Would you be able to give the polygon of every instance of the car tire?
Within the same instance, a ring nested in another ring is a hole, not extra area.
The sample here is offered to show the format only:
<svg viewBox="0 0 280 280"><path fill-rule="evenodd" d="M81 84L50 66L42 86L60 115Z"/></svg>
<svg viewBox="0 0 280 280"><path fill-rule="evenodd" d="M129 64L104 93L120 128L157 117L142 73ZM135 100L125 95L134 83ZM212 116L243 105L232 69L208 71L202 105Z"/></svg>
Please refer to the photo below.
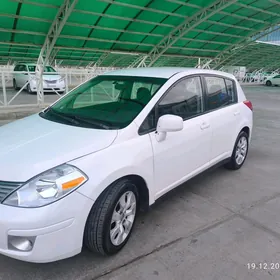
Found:
<svg viewBox="0 0 280 280"><path fill-rule="evenodd" d="M17 85L15 78L14 80L13 78L13 88L16 90L20 89L19 88Z"/></svg>
<svg viewBox="0 0 280 280"><path fill-rule="evenodd" d="M267 81L266 82L267 87L268 86L272 86L272 82L269 80Z"/></svg>
<svg viewBox="0 0 280 280"><path fill-rule="evenodd" d="M233 151L232 155L229 162L225 164L225 168L232 170L237 170L241 168L245 161L248 153L249 143L249 138L247 133L243 131L242 131L237 138Z"/></svg>
<svg viewBox="0 0 280 280"><path fill-rule="evenodd" d="M138 208L139 198L137 187L130 179L121 179L114 183L103 192L97 200L92 208L87 220L84 233L84 244L89 250L105 255L113 255L122 249L127 242L129 238L133 228Z"/></svg>
<svg viewBox="0 0 280 280"><path fill-rule="evenodd" d="M34 94L35 93L31 90L30 85L29 83L26 87L27 92L30 94Z"/></svg>

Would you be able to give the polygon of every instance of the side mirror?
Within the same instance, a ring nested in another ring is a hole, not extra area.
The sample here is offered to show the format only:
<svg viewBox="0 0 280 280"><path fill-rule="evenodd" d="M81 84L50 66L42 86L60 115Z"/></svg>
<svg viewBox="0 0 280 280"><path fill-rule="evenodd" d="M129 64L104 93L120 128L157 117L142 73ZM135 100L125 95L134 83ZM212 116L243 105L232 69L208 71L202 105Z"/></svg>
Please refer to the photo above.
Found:
<svg viewBox="0 0 280 280"><path fill-rule="evenodd" d="M157 135L157 139L159 142L165 140L167 132L173 132L180 131L183 129L184 123L182 118L178 116L169 114L168 114L160 117L157 124L156 135Z"/></svg>

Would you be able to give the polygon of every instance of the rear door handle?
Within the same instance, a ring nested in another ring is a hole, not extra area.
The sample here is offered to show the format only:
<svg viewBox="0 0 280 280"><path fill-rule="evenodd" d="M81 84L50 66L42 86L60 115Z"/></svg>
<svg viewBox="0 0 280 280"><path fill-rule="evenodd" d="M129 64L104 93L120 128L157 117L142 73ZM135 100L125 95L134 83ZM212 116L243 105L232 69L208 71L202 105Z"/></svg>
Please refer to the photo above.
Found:
<svg viewBox="0 0 280 280"><path fill-rule="evenodd" d="M240 114L240 111L235 111L234 114L234 116L236 116Z"/></svg>
<svg viewBox="0 0 280 280"><path fill-rule="evenodd" d="M210 124L205 122L203 122L200 126L200 127L202 130L206 129L210 127Z"/></svg>

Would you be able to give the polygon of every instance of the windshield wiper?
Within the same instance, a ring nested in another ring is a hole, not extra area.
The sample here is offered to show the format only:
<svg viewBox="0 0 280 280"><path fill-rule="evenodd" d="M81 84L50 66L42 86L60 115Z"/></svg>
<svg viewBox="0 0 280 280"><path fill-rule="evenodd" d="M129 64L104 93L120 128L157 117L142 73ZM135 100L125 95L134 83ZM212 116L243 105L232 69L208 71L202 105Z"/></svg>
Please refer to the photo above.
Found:
<svg viewBox="0 0 280 280"><path fill-rule="evenodd" d="M105 120L104 122L100 120L95 120L75 115L59 112L54 110L50 107L43 113L47 114L46 113L50 112L58 116L75 125L81 125L81 123L85 123L89 124L98 128L107 129L107 130L111 128L112 127L105 124L104 125ZM111 126L111 123L110 124Z"/></svg>
<svg viewBox="0 0 280 280"><path fill-rule="evenodd" d="M50 112L55 115L60 117L61 118L75 125L79 125L81 123L71 117L66 116L65 114L54 110L50 107L43 113L47 114L46 113Z"/></svg>
<svg viewBox="0 0 280 280"><path fill-rule="evenodd" d="M109 128L111 127L104 124L100 122L102 121L95 121L95 120L82 117L74 115L71 115L71 117L78 121L93 125L99 127L103 128L104 129L111 129Z"/></svg>

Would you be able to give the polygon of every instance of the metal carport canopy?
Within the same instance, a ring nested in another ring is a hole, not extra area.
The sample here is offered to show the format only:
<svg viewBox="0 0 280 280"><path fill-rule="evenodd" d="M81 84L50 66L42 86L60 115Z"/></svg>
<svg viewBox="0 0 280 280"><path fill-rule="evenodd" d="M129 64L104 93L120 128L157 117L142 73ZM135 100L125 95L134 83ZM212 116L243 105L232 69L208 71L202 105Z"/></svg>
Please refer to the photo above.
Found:
<svg viewBox="0 0 280 280"><path fill-rule="evenodd" d="M199 57L205 65L210 64L215 68L230 63L230 59L240 51L248 48L252 37L265 30L280 23L280 0L188 0L91 0L2 0L0 8L0 58L2 62L15 61L37 61L40 53L51 63L58 60L64 65L86 66L91 65L106 67L123 67L143 65L158 66L196 66Z"/></svg>

